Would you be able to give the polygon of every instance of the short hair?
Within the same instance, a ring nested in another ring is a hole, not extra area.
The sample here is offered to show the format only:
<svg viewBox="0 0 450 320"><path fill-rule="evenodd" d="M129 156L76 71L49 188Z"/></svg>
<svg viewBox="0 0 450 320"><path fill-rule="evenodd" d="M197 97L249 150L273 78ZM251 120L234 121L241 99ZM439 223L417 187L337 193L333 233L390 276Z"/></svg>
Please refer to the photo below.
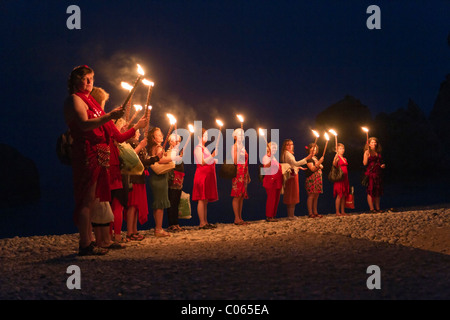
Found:
<svg viewBox="0 0 450 320"><path fill-rule="evenodd" d="M75 93L74 86L76 81L81 79L82 78L87 74L94 73L93 69L86 65L83 65L75 67L70 74L67 82L67 86L69 94L71 94Z"/></svg>
<svg viewBox="0 0 450 320"><path fill-rule="evenodd" d="M108 101L109 97L109 93L108 93L103 89L99 87L93 87L93 89L90 94L100 105L104 102Z"/></svg>
<svg viewBox="0 0 450 320"><path fill-rule="evenodd" d="M317 150L316 148L317 152L319 152L319 148L317 144L315 143L310 143L306 148L306 152L309 154L311 150L315 147L317 148Z"/></svg>
<svg viewBox="0 0 450 320"><path fill-rule="evenodd" d="M237 135L245 135L244 130L241 128L237 128L239 129L235 129L233 132L232 137L236 140Z"/></svg>

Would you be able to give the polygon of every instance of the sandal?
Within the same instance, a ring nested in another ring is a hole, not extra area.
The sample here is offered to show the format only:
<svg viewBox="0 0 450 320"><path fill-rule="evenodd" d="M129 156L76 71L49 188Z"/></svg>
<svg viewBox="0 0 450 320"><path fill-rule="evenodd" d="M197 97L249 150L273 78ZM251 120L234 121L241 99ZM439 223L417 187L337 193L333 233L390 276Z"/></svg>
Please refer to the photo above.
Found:
<svg viewBox="0 0 450 320"><path fill-rule="evenodd" d="M184 231L186 230L182 228L178 225L171 225L173 226L169 226L167 229L167 231L172 232L179 232Z"/></svg>
<svg viewBox="0 0 450 320"><path fill-rule="evenodd" d="M102 247L105 249L110 249L115 250L120 249L124 249L127 247L125 246L124 246L115 241L107 247Z"/></svg>
<svg viewBox="0 0 450 320"><path fill-rule="evenodd" d="M156 229L154 233L155 237L170 237L170 234L167 232L163 230L157 231Z"/></svg>
<svg viewBox="0 0 450 320"><path fill-rule="evenodd" d="M266 222L278 222L278 219L277 219L273 217L267 217L266 220Z"/></svg>
<svg viewBox="0 0 450 320"><path fill-rule="evenodd" d="M145 237L137 233L129 235L128 235L125 237L131 241L142 241Z"/></svg>
<svg viewBox="0 0 450 320"><path fill-rule="evenodd" d="M208 224L210 223L206 224L203 226L199 227L199 229L212 229L217 228L217 226L212 224Z"/></svg>
<svg viewBox="0 0 450 320"><path fill-rule="evenodd" d="M79 247L79 251L78 255L80 256L99 255L104 255L108 253L108 249L95 246L92 242L90 245L84 248Z"/></svg>

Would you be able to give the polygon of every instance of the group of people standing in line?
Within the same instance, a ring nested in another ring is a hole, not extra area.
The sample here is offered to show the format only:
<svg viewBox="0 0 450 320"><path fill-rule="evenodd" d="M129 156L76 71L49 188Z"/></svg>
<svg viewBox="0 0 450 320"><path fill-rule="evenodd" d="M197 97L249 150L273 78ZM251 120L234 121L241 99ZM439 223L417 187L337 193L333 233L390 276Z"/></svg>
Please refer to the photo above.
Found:
<svg viewBox="0 0 450 320"><path fill-rule="evenodd" d="M110 96L102 89L94 86L94 71L85 65L73 69L68 80L69 96L64 103L64 117L72 136L72 164L75 202L74 221L80 233L79 255L103 255L110 249L124 249L123 242L143 240L144 236L137 232L137 223L144 224L148 219L148 207L146 185L147 178L153 196L152 209L155 222L154 236L167 238L173 232L184 230L178 223L178 208L183 187L184 166L179 148L181 136L170 134L168 151L163 148L164 136L159 127L153 127L141 141L138 132L149 124L145 116L134 124L127 123L123 118L124 110L120 107L106 113L103 106ZM278 146L273 142L267 143L267 151L261 162L265 170L262 182L267 194L266 205L266 221L275 222L282 191L283 201L287 206L288 218L294 218L295 207L299 202L299 170L305 171L305 188L308 194L307 201L308 214L310 218L320 218L317 208L319 195L323 193L322 172L324 157L316 158L320 148L313 142L307 148L307 156L299 161L295 160L293 140L287 139L283 143L279 162L289 164L288 175L284 174L282 166L275 157ZM212 153L204 146L208 139L208 132L202 128L202 135L194 149L196 167L191 200L196 201L200 229L212 229L217 226L208 222L208 203L218 200L216 172L216 149ZM248 155L244 145L245 137L243 129L238 128L232 133L235 140L231 152L236 168L236 175L232 180L231 196L235 225L246 225L242 213L244 199L248 199L247 187L250 182L248 167ZM367 188L367 201L372 212L380 212L380 198L382 194L381 171L384 167L381 157L381 147L376 138L370 138L366 145L363 162L367 167L366 175L370 178ZM333 165L342 169L343 179L334 183L333 194L336 199L336 215L345 216L345 198L349 195L348 162L344 156L345 146L338 143ZM118 143L129 142L145 167L144 173L138 175L121 174ZM155 164L165 164L173 161L177 164L174 169L163 174L156 174L150 167ZM167 208L169 228L163 229L163 213ZM121 233L124 216L127 224L127 235L123 238Z"/></svg>

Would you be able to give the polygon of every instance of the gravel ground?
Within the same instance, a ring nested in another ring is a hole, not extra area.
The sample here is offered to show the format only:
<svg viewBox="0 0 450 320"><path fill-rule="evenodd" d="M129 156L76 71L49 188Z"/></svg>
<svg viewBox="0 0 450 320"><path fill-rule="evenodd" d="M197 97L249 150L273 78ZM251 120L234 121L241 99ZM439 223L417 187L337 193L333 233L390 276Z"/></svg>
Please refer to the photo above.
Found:
<svg viewBox="0 0 450 320"><path fill-rule="evenodd" d="M106 256L77 256L78 234L39 236L32 237L0 239L0 300L89 300L93 299L122 300L279 300L322 299L375 300L405 299L448 300L450 296L450 206L442 205L438 207L407 209L401 211L376 214L356 214L344 217L329 215L320 219L298 218L293 220L283 219L277 222L254 221L248 225L218 224L215 230L200 230L192 226L183 232L173 234L170 238L155 238L150 230L143 232L147 236L143 241L127 243L127 249L111 250ZM71 265L79 266L81 274L81 289L68 289L66 282L71 275L66 270ZM379 266L381 288L369 290L366 283L371 274L366 271L370 265Z"/></svg>

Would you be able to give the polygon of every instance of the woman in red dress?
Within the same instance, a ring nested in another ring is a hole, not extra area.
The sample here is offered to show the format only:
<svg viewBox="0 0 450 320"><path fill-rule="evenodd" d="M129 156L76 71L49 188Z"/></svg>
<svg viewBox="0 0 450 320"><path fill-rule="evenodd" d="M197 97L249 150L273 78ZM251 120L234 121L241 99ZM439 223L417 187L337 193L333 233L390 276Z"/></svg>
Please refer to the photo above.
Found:
<svg viewBox="0 0 450 320"><path fill-rule="evenodd" d="M232 179L232 185L231 196L233 197L232 204L233 209L235 217L234 224L238 225L242 225L247 224L242 218L242 214L243 204L244 199L248 199L247 186L250 181L250 177L248 171L248 155L243 144L245 136L243 129L238 128L233 132L233 136L235 140L235 144L231 147L231 153L234 163L237 167L236 177Z"/></svg>
<svg viewBox="0 0 450 320"><path fill-rule="evenodd" d="M207 218L207 206L209 202L213 202L218 200L217 181L216 177L215 164L217 163L217 159L215 159L216 151L211 154L205 146L205 144L208 139L208 134L204 128L202 128L202 137L198 137L199 143L194 150L195 163L197 164L194 178L192 198L193 201L198 201L197 210L199 218L199 227L202 229L208 229L215 228L216 226L208 223Z"/></svg>
<svg viewBox="0 0 450 320"><path fill-rule="evenodd" d="M342 143L338 143L337 152L333 161L333 166L341 168L343 173L343 179L334 183L333 190L333 196L336 198L335 202L336 216L345 216L349 215L345 213L345 202L346 198L349 194L348 164L347 160L344 156L345 151L345 147Z"/></svg>
<svg viewBox="0 0 450 320"><path fill-rule="evenodd" d="M68 87L69 95L64 104L64 115L66 123L69 127L73 139L72 152L72 163L75 201L74 221L80 233L79 250L79 255L106 254L105 250L93 246L91 239L91 216L96 206L96 202L109 202L111 198L111 179L110 167L115 161L111 156L116 154L111 148L115 138L120 138L114 124L111 120L118 119L123 116L124 111L120 106L108 113L104 112L98 102L90 96L94 81L94 71L87 66L80 66L73 69L68 80ZM135 128L130 133L134 135ZM141 124L145 126L145 120ZM122 138L128 139L127 135Z"/></svg>
<svg viewBox="0 0 450 320"><path fill-rule="evenodd" d="M380 200L383 193L382 182L382 176L381 178L382 170L386 167L382 160L381 153L382 148L378 141L378 139L374 137L371 137L365 147L365 150L363 158L363 163L366 168L365 175L369 177L368 185L366 190L367 192L367 201L371 212L383 212L380 208Z"/></svg>

